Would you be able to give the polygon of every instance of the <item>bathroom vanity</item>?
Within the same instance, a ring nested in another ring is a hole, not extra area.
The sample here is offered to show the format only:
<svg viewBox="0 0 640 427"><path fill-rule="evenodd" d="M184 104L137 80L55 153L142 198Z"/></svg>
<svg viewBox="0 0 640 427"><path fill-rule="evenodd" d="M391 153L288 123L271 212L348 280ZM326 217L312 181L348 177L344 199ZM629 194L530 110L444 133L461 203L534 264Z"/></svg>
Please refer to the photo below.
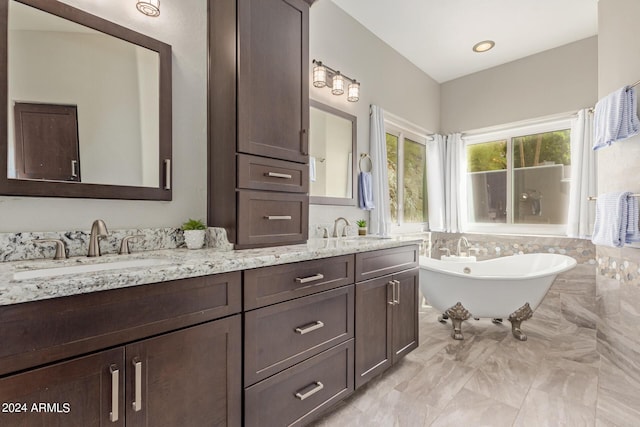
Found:
<svg viewBox="0 0 640 427"><path fill-rule="evenodd" d="M8 410L0 418L4 426L29 424L93 426L110 425L144 426L261 425L305 425L417 346L418 245L416 241L348 239L315 239L304 245L237 251L203 250L199 251L169 250L135 254L139 258L165 258L167 262L156 266L19 280L13 278L18 270L71 265L77 260L8 262L0 264L0 327L4 343L0 347L0 401ZM109 263L108 255L92 261Z"/></svg>

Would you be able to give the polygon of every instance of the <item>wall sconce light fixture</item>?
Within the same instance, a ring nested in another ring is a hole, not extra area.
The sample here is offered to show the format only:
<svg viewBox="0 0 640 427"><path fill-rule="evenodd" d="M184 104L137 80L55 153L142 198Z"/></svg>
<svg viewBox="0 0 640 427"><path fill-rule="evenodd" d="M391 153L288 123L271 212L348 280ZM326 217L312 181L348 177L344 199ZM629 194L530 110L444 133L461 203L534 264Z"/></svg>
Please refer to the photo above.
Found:
<svg viewBox="0 0 640 427"><path fill-rule="evenodd" d="M160 15L160 0L137 0L136 6L139 11L144 14L151 17L156 17Z"/></svg>
<svg viewBox="0 0 640 427"><path fill-rule="evenodd" d="M313 86L318 88L329 87L334 95L338 96L345 93L345 80L349 82L349 83L346 89L347 95L347 100L350 102L357 102L359 99L360 87L360 83L353 79L325 65L320 61L314 59L313 62L314 66L313 71Z"/></svg>

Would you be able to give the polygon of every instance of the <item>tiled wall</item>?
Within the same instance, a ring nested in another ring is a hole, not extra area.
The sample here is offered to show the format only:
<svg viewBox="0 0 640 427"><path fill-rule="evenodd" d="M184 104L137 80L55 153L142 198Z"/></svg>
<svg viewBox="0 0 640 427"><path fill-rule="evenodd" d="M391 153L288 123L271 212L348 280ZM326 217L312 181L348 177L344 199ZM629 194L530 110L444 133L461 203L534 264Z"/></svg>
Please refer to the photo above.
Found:
<svg viewBox="0 0 640 427"><path fill-rule="evenodd" d="M610 399L611 407L622 405L631 410L635 410L640 420L640 331L640 251L636 248L623 248L619 249L597 246L598 265L596 279L596 306L598 318L597 333L597 349L602 356L601 369L606 369L610 374L600 381L599 390Z"/></svg>

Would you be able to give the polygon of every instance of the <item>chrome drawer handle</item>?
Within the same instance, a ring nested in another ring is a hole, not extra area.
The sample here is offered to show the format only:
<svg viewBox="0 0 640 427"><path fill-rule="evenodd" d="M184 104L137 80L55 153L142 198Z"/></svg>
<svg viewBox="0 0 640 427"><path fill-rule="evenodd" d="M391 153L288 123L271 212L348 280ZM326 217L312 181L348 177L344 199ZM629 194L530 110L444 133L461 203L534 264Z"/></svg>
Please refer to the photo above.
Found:
<svg viewBox="0 0 640 427"><path fill-rule="evenodd" d="M321 328L324 327L324 323L321 321L316 321L312 323L307 325L295 328L294 331L299 334L302 335L306 334L313 331Z"/></svg>
<svg viewBox="0 0 640 427"><path fill-rule="evenodd" d="M291 220L292 218L292 216L288 215L267 215L269 216L264 216L265 219L270 220Z"/></svg>
<svg viewBox="0 0 640 427"><path fill-rule="evenodd" d="M136 358L132 360L134 366L135 376L135 391L134 402L132 402L133 411L137 412L141 410L142 398L142 362Z"/></svg>
<svg viewBox="0 0 640 427"><path fill-rule="evenodd" d="M301 278L298 277L294 280L298 283L303 284L323 279L325 275L321 274L317 274L312 276Z"/></svg>
<svg viewBox="0 0 640 427"><path fill-rule="evenodd" d="M165 169L164 170L165 174L164 179L165 177L164 188L166 190L170 190L171 188L171 160L169 159L165 159L164 161L164 165Z"/></svg>
<svg viewBox="0 0 640 427"><path fill-rule="evenodd" d="M400 303L400 283L398 280L394 280L397 289L396 296L397 294L396 298L395 303L399 305Z"/></svg>
<svg viewBox="0 0 640 427"><path fill-rule="evenodd" d="M387 281L387 285L391 285L392 296L391 297L391 301L388 301L388 304L391 305L395 305L396 297L396 293L395 282L396 281L392 280L388 282Z"/></svg>
<svg viewBox="0 0 640 427"><path fill-rule="evenodd" d="M288 179L292 179L292 175L288 174L272 172L269 172L265 174L265 176L277 178Z"/></svg>
<svg viewBox="0 0 640 427"><path fill-rule="evenodd" d="M316 393L320 391L324 388L324 386L321 382L317 381L315 383L315 387L304 394L299 391L295 393L295 397L301 400L302 401L306 399Z"/></svg>
<svg viewBox="0 0 640 427"><path fill-rule="evenodd" d="M119 418L119 371L115 364L110 366L111 382L112 395L111 396L111 411L109 415L110 422L117 422Z"/></svg>

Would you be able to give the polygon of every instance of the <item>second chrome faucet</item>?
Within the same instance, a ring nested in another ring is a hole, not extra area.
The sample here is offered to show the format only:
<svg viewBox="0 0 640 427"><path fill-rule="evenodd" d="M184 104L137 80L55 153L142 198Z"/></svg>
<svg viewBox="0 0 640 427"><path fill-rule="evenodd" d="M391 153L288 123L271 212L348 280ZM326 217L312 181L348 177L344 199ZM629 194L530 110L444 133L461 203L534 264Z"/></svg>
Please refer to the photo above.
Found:
<svg viewBox="0 0 640 427"><path fill-rule="evenodd" d="M91 232L89 242L88 257L94 257L101 256L101 254L99 242L99 238L108 236L108 231L105 223L102 219L98 219L93 222L91 229Z"/></svg>

